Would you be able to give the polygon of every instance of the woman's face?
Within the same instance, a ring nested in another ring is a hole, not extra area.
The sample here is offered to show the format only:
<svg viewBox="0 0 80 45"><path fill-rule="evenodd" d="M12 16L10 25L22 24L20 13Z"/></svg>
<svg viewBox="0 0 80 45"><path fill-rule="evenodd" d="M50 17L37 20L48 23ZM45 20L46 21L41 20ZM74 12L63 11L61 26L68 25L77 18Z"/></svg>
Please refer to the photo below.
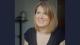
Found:
<svg viewBox="0 0 80 45"><path fill-rule="evenodd" d="M35 16L35 21L38 27L44 27L48 25L50 21L50 20L47 13L45 13L45 11L43 7L41 6L40 5L37 9Z"/></svg>

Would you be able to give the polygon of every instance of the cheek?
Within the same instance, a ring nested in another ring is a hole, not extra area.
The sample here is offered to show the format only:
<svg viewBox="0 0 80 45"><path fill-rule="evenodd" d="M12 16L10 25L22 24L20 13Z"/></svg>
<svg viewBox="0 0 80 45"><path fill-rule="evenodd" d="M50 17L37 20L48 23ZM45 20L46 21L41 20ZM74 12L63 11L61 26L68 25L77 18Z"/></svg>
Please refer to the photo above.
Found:
<svg viewBox="0 0 80 45"><path fill-rule="evenodd" d="M37 15L35 15L35 19L38 19L40 17Z"/></svg>
<svg viewBox="0 0 80 45"><path fill-rule="evenodd" d="M48 17L47 17L44 19L46 20L45 23L47 26L50 22L50 18Z"/></svg>
<svg viewBox="0 0 80 45"><path fill-rule="evenodd" d="M44 18L48 23L50 20L48 16L44 16Z"/></svg>
<svg viewBox="0 0 80 45"><path fill-rule="evenodd" d="M37 16L36 14L34 17L35 22L37 22L39 18L38 14Z"/></svg>

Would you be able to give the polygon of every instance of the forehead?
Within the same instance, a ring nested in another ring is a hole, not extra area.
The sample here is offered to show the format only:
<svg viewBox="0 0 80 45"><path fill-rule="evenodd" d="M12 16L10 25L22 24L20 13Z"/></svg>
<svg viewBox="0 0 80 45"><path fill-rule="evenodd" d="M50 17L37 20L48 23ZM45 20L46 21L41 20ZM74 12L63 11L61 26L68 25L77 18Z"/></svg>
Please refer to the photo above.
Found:
<svg viewBox="0 0 80 45"><path fill-rule="evenodd" d="M46 12L47 14L48 8L44 6L38 6L37 9L37 11Z"/></svg>

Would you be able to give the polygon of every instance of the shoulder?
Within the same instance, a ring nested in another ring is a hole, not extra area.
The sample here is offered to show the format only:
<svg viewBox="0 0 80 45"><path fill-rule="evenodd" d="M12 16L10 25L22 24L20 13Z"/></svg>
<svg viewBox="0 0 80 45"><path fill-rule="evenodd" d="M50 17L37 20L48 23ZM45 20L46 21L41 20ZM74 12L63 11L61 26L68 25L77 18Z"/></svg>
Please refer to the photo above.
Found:
<svg viewBox="0 0 80 45"><path fill-rule="evenodd" d="M56 43L58 43L58 44L62 42L64 39L65 41L65 30L58 27L58 28L55 29L55 33L54 31L53 34L54 39L53 37L54 41L55 41L56 38Z"/></svg>
<svg viewBox="0 0 80 45"><path fill-rule="evenodd" d="M29 28L24 34L24 38L27 42L31 37L34 32L35 34L35 28L33 27L31 28Z"/></svg>
<svg viewBox="0 0 80 45"><path fill-rule="evenodd" d="M33 27L29 28L24 34L25 35L29 34L35 31L35 28Z"/></svg>
<svg viewBox="0 0 80 45"><path fill-rule="evenodd" d="M54 35L60 38L60 37L63 38L65 37L65 30L59 27L57 27L53 33Z"/></svg>
<svg viewBox="0 0 80 45"><path fill-rule="evenodd" d="M28 43L25 39L24 41L24 45L28 45Z"/></svg>
<svg viewBox="0 0 80 45"><path fill-rule="evenodd" d="M59 45L65 45L65 41L64 39L62 42L61 41Z"/></svg>

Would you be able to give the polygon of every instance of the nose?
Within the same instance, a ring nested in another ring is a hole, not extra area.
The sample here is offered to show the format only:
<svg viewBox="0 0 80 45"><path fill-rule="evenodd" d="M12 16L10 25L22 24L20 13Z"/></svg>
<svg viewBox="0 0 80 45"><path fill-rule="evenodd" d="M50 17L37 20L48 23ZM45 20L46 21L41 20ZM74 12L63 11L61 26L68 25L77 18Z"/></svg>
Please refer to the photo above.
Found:
<svg viewBox="0 0 80 45"><path fill-rule="evenodd" d="M44 18L42 14L40 17L40 19L43 19Z"/></svg>

